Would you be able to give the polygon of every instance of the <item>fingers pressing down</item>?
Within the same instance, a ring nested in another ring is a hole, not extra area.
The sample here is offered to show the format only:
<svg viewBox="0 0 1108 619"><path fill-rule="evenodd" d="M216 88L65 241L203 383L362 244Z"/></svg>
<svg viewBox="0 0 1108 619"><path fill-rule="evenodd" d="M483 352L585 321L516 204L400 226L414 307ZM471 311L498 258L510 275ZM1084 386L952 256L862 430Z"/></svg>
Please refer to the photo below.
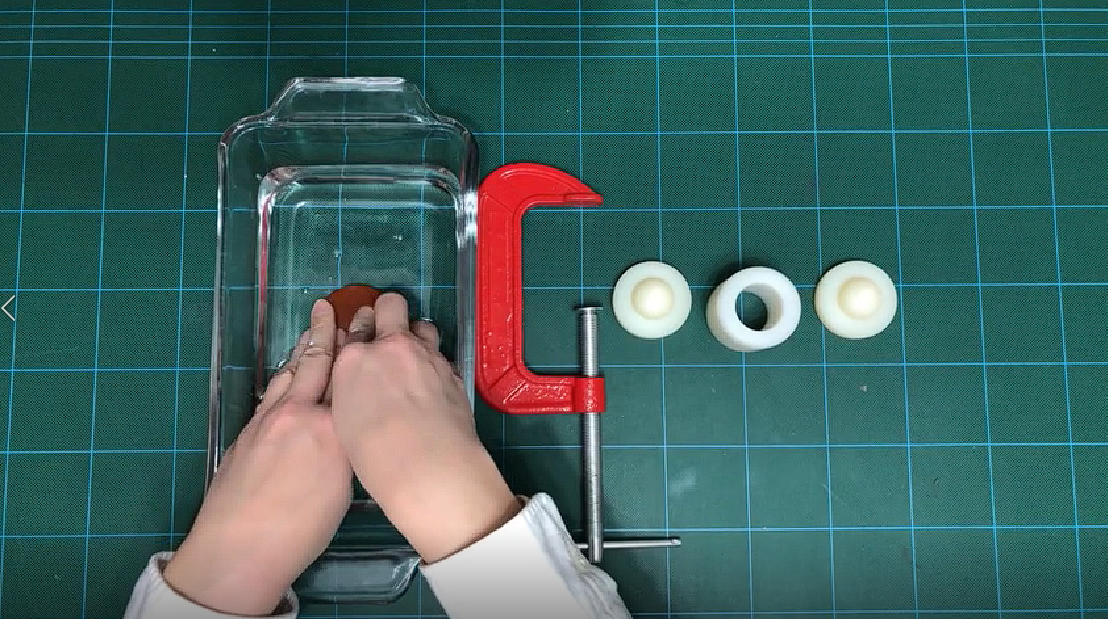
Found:
<svg viewBox="0 0 1108 619"><path fill-rule="evenodd" d="M376 328L375 319L375 311L373 307L367 306L363 306L356 311L351 321L348 335L347 336L347 343L364 342L370 342L374 337Z"/></svg>
<svg viewBox="0 0 1108 619"><path fill-rule="evenodd" d="M288 392L289 396L298 400L315 402L321 400L328 384L333 361L337 330L333 308L326 300L320 299L313 304L307 343L299 358Z"/></svg>

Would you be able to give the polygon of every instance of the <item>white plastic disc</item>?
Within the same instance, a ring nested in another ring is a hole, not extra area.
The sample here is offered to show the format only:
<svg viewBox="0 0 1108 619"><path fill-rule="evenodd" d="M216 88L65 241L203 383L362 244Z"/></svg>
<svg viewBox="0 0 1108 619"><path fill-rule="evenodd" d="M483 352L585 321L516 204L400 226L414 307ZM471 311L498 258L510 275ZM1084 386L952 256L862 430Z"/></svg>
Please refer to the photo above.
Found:
<svg viewBox="0 0 1108 619"><path fill-rule="evenodd" d="M691 311L692 299L688 283L678 270L667 264L655 261L637 263L624 272L617 281L613 291L612 306L615 317L622 327L637 338L654 339L670 335L682 326Z"/></svg>
<svg viewBox="0 0 1108 619"><path fill-rule="evenodd" d="M884 330L891 322L897 311L897 294L895 285L887 273L875 265L865 261L856 260L842 263L828 270L818 283L815 292L815 308L818 316L828 330L842 338L859 339L873 336Z"/></svg>
<svg viewBox="0 0 1108 619"><path fill-rule="evenodd" d="M767 349L782 343L794 332L799 323L801 311L801 301L797 289L787 277L778 271L765 267L750 267L737 272L717 287L708 300L706 315L710 331L725 346L738 352L752 352ZM736 311L736 304L743 291L759 296L767 308L767 320L764 328L760 330L752 329L742 322Z"/></svg>

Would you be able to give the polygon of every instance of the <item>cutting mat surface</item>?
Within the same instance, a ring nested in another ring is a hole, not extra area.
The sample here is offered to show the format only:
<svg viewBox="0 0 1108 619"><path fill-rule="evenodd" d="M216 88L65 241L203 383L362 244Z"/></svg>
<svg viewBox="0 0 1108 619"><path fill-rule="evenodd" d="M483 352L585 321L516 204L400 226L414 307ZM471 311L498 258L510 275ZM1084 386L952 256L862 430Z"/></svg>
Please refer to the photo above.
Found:
<svg viewBox="0 0 1108 619"><path fill-rule="evenodd" d="M1096 616L1108 613L1108 338L1104 324L1108 283L1108 7L1097 0L663 0L362 2L287 0L7 0L0 9L0 296L18 320L0 316L0 427L2 478L0 613L4 618L118 617L148 554L180 543L201 499L215 208L214 144L227 124L264 108L286 79L303 75L401 75L421 85L434 109L460 119L479 136L484 173L507 161L539 161L573 172L607 198L602 209L534 212L526 221L527 359L541 370L575 366L573 304L606 300L618 272L640 259L663 259L682 270L694 287L695 311L683 330L662 342L635 341L604 317L601 360L610 388L604 427L609 534L681 535L681 549L609 553L606 564L637 616ZM800 286L806 309L797 333L779 349L744 356L711 340L701 314L708 291L738 266L756 263L780 269ZM551 491L573 527L579 527L577 420L572 417L507 418L482 409L478 425L518 492ZM902 310L888 331L868 341L849 342L824 333L811 308L812 288L822 269L850 257L882 265L900 285ZM308 606L305 615L431 616L443 612L421 582L396 605L381 607Z"/></svg>

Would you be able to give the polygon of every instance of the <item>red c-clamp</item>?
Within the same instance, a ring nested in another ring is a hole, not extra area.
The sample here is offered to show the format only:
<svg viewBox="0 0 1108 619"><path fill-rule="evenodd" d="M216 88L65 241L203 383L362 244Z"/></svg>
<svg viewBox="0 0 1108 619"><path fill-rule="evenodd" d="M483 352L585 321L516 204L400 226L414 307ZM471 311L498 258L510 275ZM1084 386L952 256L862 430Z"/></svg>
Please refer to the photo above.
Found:
<svg viewBox="0 0 1108 619"><path fill-rule="evenodd" d="M603 412L605 405L604 379L600 377L537 375L527 368L523 359L522 218L534 206L599 206L604 199L575 177L551 167L537 164L512 164L497 169L482 182L479 188L477 226L476 388L490 405L503 412L519 414Z"/></svg>

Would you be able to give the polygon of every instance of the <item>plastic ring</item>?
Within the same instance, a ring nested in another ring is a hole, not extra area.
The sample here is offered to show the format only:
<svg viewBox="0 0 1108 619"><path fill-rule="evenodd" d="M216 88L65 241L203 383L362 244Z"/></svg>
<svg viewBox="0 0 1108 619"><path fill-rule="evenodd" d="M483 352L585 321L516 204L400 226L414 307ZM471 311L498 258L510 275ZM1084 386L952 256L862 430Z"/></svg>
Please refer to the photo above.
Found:
<svg viewBox="0 0 1108 619"><path fill-rule="evenodd" d="M752 352L767 349L781 344L792 335L799 323L801 312L801 301L797 289L787 277L778 271L765 267L751 267L735 273L714 290L708 301L706 315L710 332L725 346L738 352ZM736 311L736 304L742 292L749 292L759 297L767 307L767 322L762 330L754 330L743 323Z"/></svg>

